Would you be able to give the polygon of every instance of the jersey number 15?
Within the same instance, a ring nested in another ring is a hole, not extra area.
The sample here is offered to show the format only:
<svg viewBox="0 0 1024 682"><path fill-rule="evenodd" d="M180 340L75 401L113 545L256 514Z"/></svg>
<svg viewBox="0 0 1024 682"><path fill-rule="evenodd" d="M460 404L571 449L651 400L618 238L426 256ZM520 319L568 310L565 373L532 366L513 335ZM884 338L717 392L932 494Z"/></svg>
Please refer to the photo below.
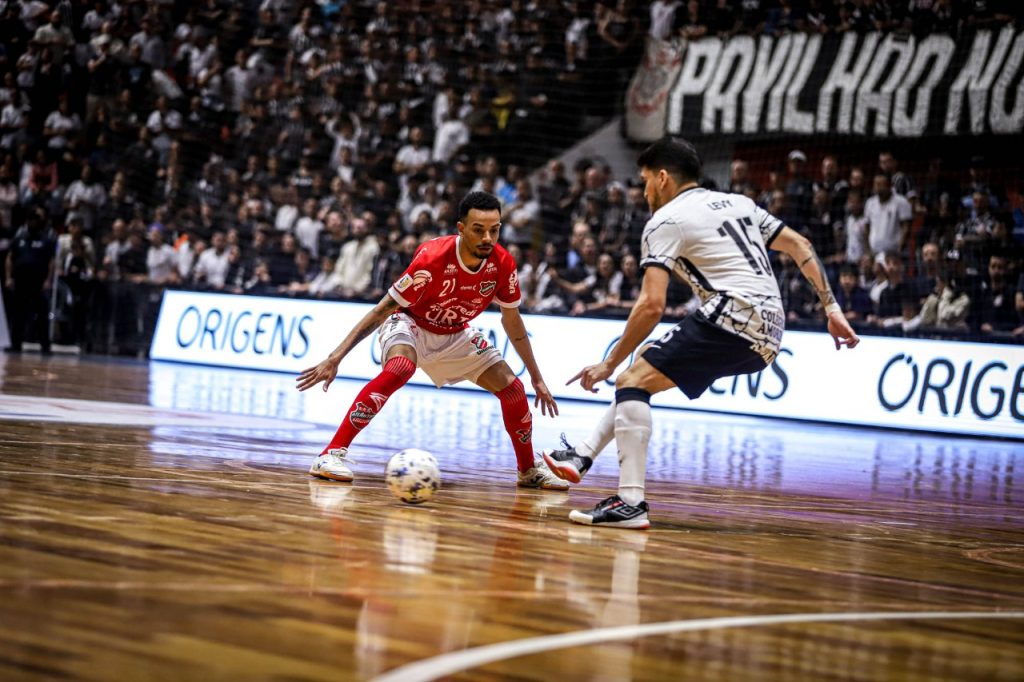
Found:
<svg viewBox="0 0 1024 682"><path fill-rule="evenodd" d="M746 228L753 227L753 220L747 216L738 219L740 226L738 227L728 220L724 221L717 231L719 235L730 237L739 249L755 273L759 275L771 272L769 261L766 253L761 245L750 237Z"/></svg>

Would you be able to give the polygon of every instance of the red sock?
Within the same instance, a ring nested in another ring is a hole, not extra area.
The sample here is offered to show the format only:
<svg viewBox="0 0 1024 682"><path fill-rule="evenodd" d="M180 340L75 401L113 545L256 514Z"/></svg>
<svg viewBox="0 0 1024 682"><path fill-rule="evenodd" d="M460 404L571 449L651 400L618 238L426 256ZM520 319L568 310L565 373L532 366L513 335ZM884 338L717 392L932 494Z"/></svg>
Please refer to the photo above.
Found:
<svg viewBox="0 0 1024 682"><path fill-rule="evenodd" d="M357 396L331 441L324 449L323 453L335 448L347 448L356 436L382 408L391 395L404 385L415 372L416 366L411 360L402 356L394 356L385 363L380 374L368 383Z"/></svg>
<svg viewBox="0 0 1024 682"><path fill-rule="evenodd" d="M516 456L518 471L524 472L534 466L534 454L532 446L532 416L522 382L517 377L509 386L495 393L500 401L505 428L511 438Z"/></svg>

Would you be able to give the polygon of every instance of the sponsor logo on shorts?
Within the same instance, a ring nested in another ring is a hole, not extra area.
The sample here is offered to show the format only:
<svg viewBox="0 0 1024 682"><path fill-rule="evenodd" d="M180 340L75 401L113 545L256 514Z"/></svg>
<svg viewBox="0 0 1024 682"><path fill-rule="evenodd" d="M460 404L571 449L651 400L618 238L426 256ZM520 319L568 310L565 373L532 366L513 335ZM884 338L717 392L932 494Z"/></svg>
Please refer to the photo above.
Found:
<svg viewBox="0 0 1024 682"><path fill-rule="evenodd" d="M360 401L358 401L350 413L349 418L351 424L356 428L361 430L367 426L376 413L374 409Z"/></svg>
<svg viewBox="0 0 1024 682"><path fill-rule="evenodd" d="M492 294L496 286L496 281L489 281L480 282L479 291L482 296L487 296Z"/></svg>

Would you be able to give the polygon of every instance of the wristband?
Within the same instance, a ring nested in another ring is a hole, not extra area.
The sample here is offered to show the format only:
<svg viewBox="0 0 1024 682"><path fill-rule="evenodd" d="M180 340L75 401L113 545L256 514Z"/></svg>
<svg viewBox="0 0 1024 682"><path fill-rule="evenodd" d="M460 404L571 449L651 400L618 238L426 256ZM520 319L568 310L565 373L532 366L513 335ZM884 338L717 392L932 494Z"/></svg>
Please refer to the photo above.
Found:
<svg viewBox="0 0 1024 682"><path fill-rule="evenodd" d="M842 309L840 305L836 303L831 303L825 307L826 315L830 315L834 313L842 314Z"/></svg>

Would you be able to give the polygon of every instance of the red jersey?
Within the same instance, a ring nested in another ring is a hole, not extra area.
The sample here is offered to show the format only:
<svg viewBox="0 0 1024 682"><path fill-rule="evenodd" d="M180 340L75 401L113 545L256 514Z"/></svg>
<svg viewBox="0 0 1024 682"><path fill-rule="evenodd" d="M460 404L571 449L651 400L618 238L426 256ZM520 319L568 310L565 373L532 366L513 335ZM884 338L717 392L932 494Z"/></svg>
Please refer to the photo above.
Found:
<svg viewBox="0 0 1024 682"><path fill-rule="evenodd" d="M400 278L387 291L422 328L437 334L452 334L468 327L468 323L486 309L494 298L501 307L512 308L520 306L521 296L515 262L510 254L497 243L491 253L474 272L464 265L459 254L459 236L453 235L433 239L421 245L416 252L411 263Z"/></svg>

